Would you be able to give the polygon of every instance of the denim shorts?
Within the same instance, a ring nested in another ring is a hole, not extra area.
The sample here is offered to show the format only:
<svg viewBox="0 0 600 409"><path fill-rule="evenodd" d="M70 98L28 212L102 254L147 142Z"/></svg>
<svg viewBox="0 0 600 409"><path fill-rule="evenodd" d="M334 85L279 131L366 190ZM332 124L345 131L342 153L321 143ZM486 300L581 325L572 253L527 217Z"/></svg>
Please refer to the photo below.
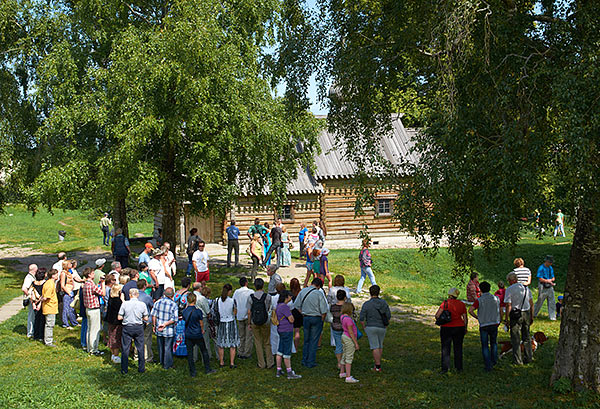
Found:
<svg viewBox="0 0 600 409"><path fill-rule="evenodd" d="M292 349L293 335L293 331L287 332L278 332L279 338L279 342L277 354L285 358L291 358Z"/></svg>
<svg viewBox="0 0 600 409"><path fill-rule="evenodd" d="M338 331L331 329L331 332L333 336L335 344L335 354L342 354L343 352L342 337L343 331Z"/></svg>

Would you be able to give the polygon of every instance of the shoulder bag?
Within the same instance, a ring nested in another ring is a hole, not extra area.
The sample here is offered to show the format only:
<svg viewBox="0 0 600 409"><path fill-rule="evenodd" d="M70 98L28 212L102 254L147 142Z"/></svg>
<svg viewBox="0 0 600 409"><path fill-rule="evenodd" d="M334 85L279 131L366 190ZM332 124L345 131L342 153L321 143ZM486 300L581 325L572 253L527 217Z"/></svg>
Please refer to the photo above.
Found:
<svg viewBox="0 0 600 409"><path fill-rule="evenodd" d="M447 299L444 303L444 309L440 315L436 320L435 324L439 326L441 326L447 324L452 321L451 313L448 309L448 302Z"/></svg>

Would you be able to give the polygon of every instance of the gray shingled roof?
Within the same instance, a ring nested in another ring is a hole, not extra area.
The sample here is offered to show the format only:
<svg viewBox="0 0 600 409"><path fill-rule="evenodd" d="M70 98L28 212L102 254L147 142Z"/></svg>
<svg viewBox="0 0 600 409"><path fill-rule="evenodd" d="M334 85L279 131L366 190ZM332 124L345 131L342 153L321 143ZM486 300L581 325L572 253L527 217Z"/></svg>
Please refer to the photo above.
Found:
<svg viewBox="0 0 600 409"><path fill-rule="evenodd" d="M325 129L319 134L319 141L321 148L321 153L315 157L315 171L314 176L308 169L298 168L298 175L296 179L289 182L287 186L287 194L315 194L323 192L323 187L318 181L322 179L345 179L353 177L356 171L355 166L345 158L341 149L336 147L334 134ZM410 151L414 144L411 138L418 130L404 128L399 114L395 114L392 119L392 131L381 136L381 156L393 164L397 164L403 159L418 164L418 157ZM303 149L300 145L296 149Z"/></svg>

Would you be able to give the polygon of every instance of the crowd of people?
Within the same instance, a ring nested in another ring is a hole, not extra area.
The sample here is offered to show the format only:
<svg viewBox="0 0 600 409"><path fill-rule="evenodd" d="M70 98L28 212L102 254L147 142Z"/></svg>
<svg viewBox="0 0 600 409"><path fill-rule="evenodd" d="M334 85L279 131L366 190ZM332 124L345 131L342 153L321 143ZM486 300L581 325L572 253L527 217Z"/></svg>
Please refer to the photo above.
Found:
<svg viewBox="0 0 600 409"><path fill-rule="evenodd" d="M144 372L146 363L154 362L153 343L155 338L158 352L158 362L166 369L173 367L174 356L187 356L190 375L196 377L196 361L201 355L205 373L213 373L211 358L221 367L236 368L236 359L250 359L255 348L258 368L276 369L275 376L291 379L302 378L292 368L291 356L302 349L302 365L307 368L316 367L317 350L322 341L323 326L327 322L331 327L331 344L334 348L339 375L347 383L359 382L351 374L351 366L361 333L356 323L360 319L373 353L374 371L381 372L381 359L386 328L391 318L391 312L386 302L379 298L380 290L373 280L369 291L372 298L365 303L359 315L351 301L350 292L342 275L330 276L327 258L328 251L324 246L324 234L314 226L302 245L307 262L307 274L302 287L299 278L293 278L287 287L277 270L289 259L281 245L291 240L277 220L270 233L254 224L249 235L268 241L269 249L254 256L265 269L269 282L256 277L256 268L250 281L245 277L239 278L239 287L234 293L232 284L225 284L217 298L211 298L209 263L210 258L195 229L191 233L188 274L180 280L181 288L175 289L175 262L168 242L157 248L147 242L139 256L137 269L123 267L122 260L111 262L109 273L105 273L106 258L95 260L95 268L87 267L79 274L76 260L68 260L65 253L59 253L57 262L48 270L31 264L22 287L28 309L27 336L55 348L53 332L57 316L62 309L62 326L70 330L79 329L82 348L92 355L103 355L100 345L104 343L110 352L112 362L119 364L122 374L128 373L130 354L138 360L138 372ZM360 254L360 263L370 267L369 243L365 242ZM304 331L304 344L300 345L300 329ZM251 252L258 252L251 243ZM325 278L330 285L324 287Z"/></svg>
<svg viewBox="0 0 600 409"><path fill-rule="evenodd" d="M538 299L534 306L532 292L529 286L532 281L531 271L525 266L523 258L515 258L514 268L507 276L508 285L507 289L502 281L498 282L498 290L491 295L491 284L486 281L479 283L477 272L472 273L466 288L467 301L458 300L460 292L457 288L451 288L448 292L448 299L442 303L435 314L436 324L440 325L441 355L441 369L444 374L450 369L452 346L454 357L454 366L457 371L463 371L463 340L468 328L468 314L478 320L484 365L486 371L491 371L498 361L497 339L499 326L504 323L504 329L510 333L513 361L517 366L532 362L532 340L530 328L546 300L548 306L549 320L554 321L562 307L562 295L555 304L554 287L556 283L553 267L553 256L546 256L544 261L537 270L538 288Z"/></svg>
<svg viewBox="0 0 600 409"><path fill-rule="evenodd" d="M168 242L157 248L147 242L139 256L137 269L126 267L116 254L109 273L105 273L106 258L95 260L95 268L86 267L79 274L76 260L68 260L65 253L59 253L57 262L48 270L31 264L22 288L28 309L27 336L54 348L53 330L60 310L62 326L68 330L79 329L82 348L92 355L104 355L99 347L103 342L109 348L112 360L124 374L128 372L130 354L138 361L138 372L144 372L146 363L155 362L152 342L156 342L159 364L166 369L173 368L174 356L187 357L190 375L196 377L196 361L201 355L205 374L215 373L210 360L222 368L236 369L236 359L251 359L254 349L258 368L276 369L275 376L296 379L302 377L292 369L292 355L301 351L301 365L307 369L317 366L317 349L321 346L324 324L330 324L330 343L334 350L340 377L347 383L360 382L352 376L352 365L362 333L357 323L361 323L373 357L373 371L381 372L384 337L391 318L390 307L380 296L380 288L374 279L369 240L364 240L358 256L361 274L355 293L360 295L366 277L370 278L369 298L357 312L343 276L330 274L324 229L316 222L308 229L303 225L299 235L300 255L306 261L306 275L302 286L300 278L292 278L288 288L277 271L289 261L290 238L279 218L271 230L257 219L247 232L251 240L248 252L252 260L251 278L240 277L236 291L231 284L224 284L219 296L214 298L207 283L210 279L210 257L196 229L192 229L188 243L188 274L181 279L179 288L175 289L176 262ZM555 275L552 266L552 257L548 256L536 273L539 281L538 300L534 306L530 288L531 274L520 257L514 260L514 270L507 275L508 288L501 281L494 295L488 282L479 283L477 272L472 274L466 289L467 301L460 301L460 291L453 287L435 315L440 331L442 373L448 372L451 365L451 348L454 353L454 367L460 372L463 368L462 345L467 330L469 314L478 320L485 369L490 371L498 361L497 338L499 326L504 323L511 336L514 363L519 364L532 362L530 326L546 300L550 319L555 320L563 301L554 304ZM228 266L235 252L235 265L239 264L239 230L233 221L227 231L233 243L228 246ZM255 276L260 266L265 267L269 282ZM113 239L113 246L129 246L129 242ZM300 346L301 329L304 342Z"/></svg>

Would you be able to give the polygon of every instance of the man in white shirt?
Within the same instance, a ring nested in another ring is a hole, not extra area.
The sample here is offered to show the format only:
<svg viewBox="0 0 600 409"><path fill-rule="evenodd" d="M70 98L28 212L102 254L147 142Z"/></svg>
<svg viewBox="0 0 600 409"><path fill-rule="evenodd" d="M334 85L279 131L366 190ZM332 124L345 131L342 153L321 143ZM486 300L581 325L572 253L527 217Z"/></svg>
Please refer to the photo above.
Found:
<svg viewBox="0 0 600 409"><path fill-rule="evenodd" d="M161 249L155 249L153 254L153 258L148 265L149 274L157 285L153 293L153 299L158 300L162 298L164 293L165 287L166 278L165 273L162 267L161 258L164 253Z"/></svg>
<svg viewBox="0 0 600 409"><path fill-rule="evenodd" d="M66 253L64 252L59 252L57 255L58 260L52 267L52 269L54 269L58 271L60 273L63 269L63 263L66 259Z"/></svg>
<svg viewBox="0 0 600 409"><path fill-rule="evenodd" d="M530 363L532 360L532 348L531 341L530 326L533 322L533 299L530 289L517 281L517 276L514 272L508 273L507 280L510 285L506 290L504 301L506 305L506 317L505 322L510 328L511 341L514 363L518 365L525 363ZM514 310L520 311L517 318L510 312ZM524 348L524 357L522 357L521 350L521 340Z"/></svg>
<svg viewBox="0 0 600 409"><path fill-rule="evenodd" d="M209 281L209 265L208 267L209 257L208 253L205 249L205 241L200 240L198 244L198 250L195 251L192 257L192 262L196 277L196 282L205 282Z"/></svg>
<svg viewBox="0 0 600 409"><path fill-rule="evenodd" d="M517 278L517 282L525 286L529 286L531 282L531 272L529 268L524 267L524 260L521 258L516 258L514 261L514 269L512 272L516 274Z"/></svg>
<svg viewBox="0 0 600 409"><path fill-rule="evenodd" d="M35 280L35 275L38 270L38 266L35 264L30 264L28 269L28 273L24 279L22 286L22 291L24 295L24 299L29 299L29 289ZM32 305L31 301L29 301L28 306L27 331L27 337L32 339L34 332L34 328L35 312Z"/></svg>
<svg viewBox="0 0 600 409"><path fill-rule="evenodd" d="M240 340L240 345L238 349L238 357L242 359L250 358L252 353L253 337L248 320L248 308L240 307L237 310L236 320L237 320L238 329ZM240 288L235 291L233 295L233 299L237 306L247 306L250 295L254 294L254 291L248 288L248 281L246 277L243 277L239 279Z"/></svg>

